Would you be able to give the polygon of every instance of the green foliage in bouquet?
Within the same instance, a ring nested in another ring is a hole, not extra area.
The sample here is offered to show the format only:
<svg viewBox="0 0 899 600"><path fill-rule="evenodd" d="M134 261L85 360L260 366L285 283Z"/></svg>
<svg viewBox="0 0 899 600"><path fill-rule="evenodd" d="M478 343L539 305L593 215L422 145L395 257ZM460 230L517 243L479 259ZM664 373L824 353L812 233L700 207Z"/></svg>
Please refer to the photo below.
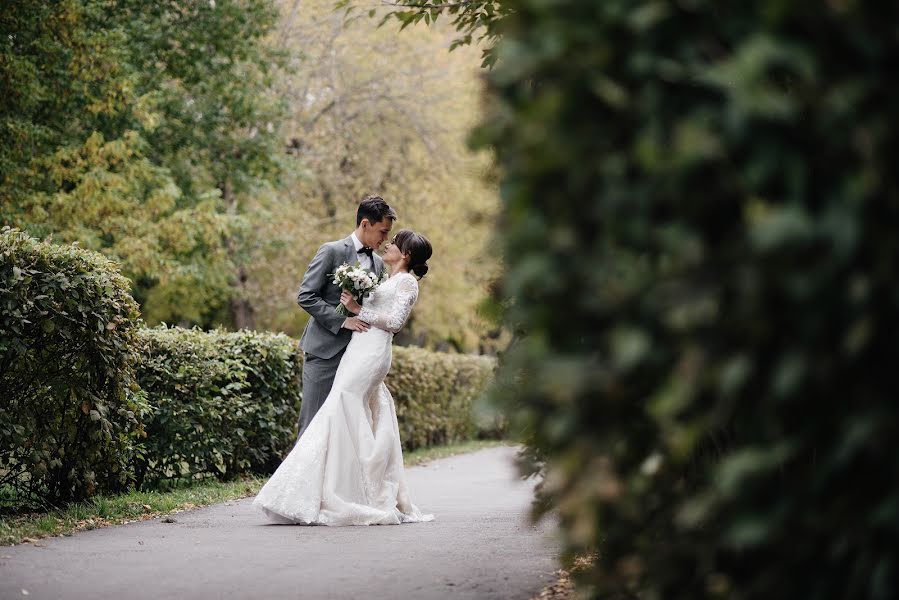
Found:
<svg viewBox="0 0 899 600"><path fill-rule="evenodd" d="M226 480L244 473L271 473L295 440L295 430L300 402L301 357L295 341L285 335L249 331L231 332L161 327L140 330L141 360L138 370L138 381L146 393L152 409L146 424L148 436L143 442L145 454L136 467L141 484L157 484L165 480L211 476Z"/></svg>
<svg viewBox="0 0 899 600"><path fill-rule="evenodd" d="M140 416L145 407L134 377L136 331L139 312L129 293L129 281L118 273L117 266L102 255L73 246L59 246L42 243L17 230L4 227L0 233L0 491L0 503L18 506L51 505L124 489L132 480L130 466L137 440L143 433Z"/></svg>
<svg viewBox="0 0 899 600"><path fill-rule="evenodd" d="M542 507L557 510L568 554L599 552L580 583L588 594L601 598L884 599L899 595L898 377L893 362L899 350L899 178L899 105L896 101L899 5L869 2L569 1L509 0L496 68L490 75L490 112L478 139L495 148L502 180L507 323L524 334L508 358L496 395L530 443L533 471L543 464Z"/></svg>

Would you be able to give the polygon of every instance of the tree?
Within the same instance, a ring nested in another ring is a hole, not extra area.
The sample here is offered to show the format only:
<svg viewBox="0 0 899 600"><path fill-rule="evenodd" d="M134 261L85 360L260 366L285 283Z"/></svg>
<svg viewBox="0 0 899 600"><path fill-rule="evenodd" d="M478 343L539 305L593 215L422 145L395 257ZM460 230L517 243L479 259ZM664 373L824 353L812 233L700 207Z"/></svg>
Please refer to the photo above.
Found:
<svg viewBox="0 0 899 600"><path fill-rule="evenodd" d="M449 15L452 25L459 35L450 45L450 50L463 46L474 44L482 46L482 67L490 67L495 63L496 57L495 50L497 42L500 38L503 17L508 13L507 4L498 0L464 0L443 2L439 0L433 2L426 0L398 0L394 2L382 2L382 5L394 7L382 17L381 26L394 19L401 23L401 29L422 22L428 25L435 23L440 15ZM351 11L353 7L348 0L341 0L337 6L347 6L347 10ZM377 13L372 9L369 16L373 16Z"/></svg>
<svg viewBox="0 0 899 600"><path fill-rule="evenodd" d="M252 299L263 327L299 334L305 322L305 314L295 306L295 296L304 267L322 242L347 235L353 227L358 200L366 193L380 193L399 211L397 227L418 228L431 238L436 250L418 307L400 342L476 351L486 340L490 326L477 311L499 264L489 248L490 226L497 204L495 191L481 180L488 163L485 156L470 156L464 139L479 115L475 105L479 84L473 48L446 55L453 32L419 27L400 37L388 29L372 30L368 19L345 19L329 0L309 3L282 2L282 18L273 40L291 59L291 73L282 79L278 95L289 99L289 115L282 128L288 144L290 166L285 171L283 188L255 196L253 230L269 243L256 246L251 271Z"/></svg>
<svg viewBox="0 0 899 600"><path fill-rule="evenodd" d="M153 126L156 116L134 89L135 80L124 30L109 2L97 0L65 0L49 3L14 2L3 11L2 76L5 91L1 102L3 138L11 141L0 149L0 203L3 223L20 226L36 236L52 236L60 242L77 241L86 247L102 251L121 262L125 273L134 281L171 279L188 267L184 256L197 254L193 239L209 240L210 228L218 232L222 224L210 202L179 207L182 196L168 170L149 159L143 131ZM187 312L206 299L201 290L182 305Z"/></svg>
<svg viewBox="0 0 899 600"><path fill-rule="evenodd" d="M120 261L148 321L174 320L207 324L216 318L219 307L230 302L233 322L247 315L241 304L241 198L274 181L280 149L275 128L279 103L267 93L278 62L261 41L276 17L266 0L146 3L127 0L63 0L50 3L13 2L1 16L6 34L1 42L0 80L9 91L0 102L0 128L11 143L0 149L0 204L3 224L17 225L38 236L52 236L60 242L76 241Z"/></svg>
<svg viewBox="0 0 899 600"><path fill-rule="evenodd" d="M217 2L185 2L174 0L150 3L132 0L120 3L140 93L151 103L158 116L158 124L146 133L155 161L168 167L188 204L202 202L214 189L218 192L221 209L234 226L221 232L222 240L212 247L224 265L207 265L195 272L199 279L226 269L229 275L215 278L218 286L227 285L222 294L229 306L229 320L236 328L255 327L254 312L248 299L246 266L249 224L245 203L249 197L277 183L283 149L278 130L283 114L284 103L272 90L284 64L283 58L265 39L276 25L278 14L271 0L224 0ZM160 303L176 315L178 303Z"/></svg>
<svg viewBox="0 0 899 600"><path fill-rule="evenodd" d="M4 141L0 148L0 205L4 222L9 222L26 210L25 199L33 191L52 191L56 186L41 164L41 159L63 145L71 145L82 141L86 121L96 125L102 135L109 137L109 128L102 128L125 109L123 100L129 99L127 74L120 68L122 37L104 27L101 3L70 0L35 4L26 0L11 0L0 15L0 58L0 90L0 135Z"/></svg>
<svg viewBox="0 0 899 600"><path fill-rule="evenodd" d="M3 39L0 81L15 92L0 98L4 132L14 143L0 147L2 221L35 235L99 250L120 263L147 322L274 328L299 334L304 318L293 302L304 264L323 240L347 233L359 197L374 190L390 197L404 215L400 225L424 229L438 246L429 288L404 341L470 350L488 343L489 326L477 312L498 264L486 246L497 197L480 179L488 160L467 154L463 138L479 115L471 107L479 86L468 49L445 56L452 32L416 28L400 39L387 30L372 31L362 22L347 20L325 0L295 10L296 1L246 0L140 2L136 0L62 0L32 9L29 3L14 2L1 18L11 36Z"/></svg>

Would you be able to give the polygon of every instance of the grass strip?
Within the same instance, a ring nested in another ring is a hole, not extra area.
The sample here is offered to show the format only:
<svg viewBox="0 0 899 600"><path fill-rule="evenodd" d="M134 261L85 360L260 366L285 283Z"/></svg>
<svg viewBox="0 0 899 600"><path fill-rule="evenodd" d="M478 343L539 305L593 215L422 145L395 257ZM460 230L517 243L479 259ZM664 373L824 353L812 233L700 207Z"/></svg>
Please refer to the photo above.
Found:
<svg viewBox="0 0 899 600"><path fill-rule="evenodd" d="M487 448L510 445L510 442L501 440L473 440L451 444L418 449L404 454L404 465L407 467L421 465L433 460L450 457L455 455L473 452Z"/></svg>

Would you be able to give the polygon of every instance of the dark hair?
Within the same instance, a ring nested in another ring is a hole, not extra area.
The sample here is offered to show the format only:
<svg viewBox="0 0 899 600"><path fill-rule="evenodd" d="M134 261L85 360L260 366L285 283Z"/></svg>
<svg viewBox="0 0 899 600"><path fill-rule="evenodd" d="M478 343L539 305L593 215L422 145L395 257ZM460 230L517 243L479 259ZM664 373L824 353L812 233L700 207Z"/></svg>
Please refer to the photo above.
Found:
<svg viewBox="0 0 899 600"><path fill-rule="evenodd" d="M394 222L397 218L396 213L386 202L382 197L374 195L367 195L362 199L357 210L356 223L357 227L360 225L363 219L367 219L372 224L378 223L387 218Z"/></svg>
<svg viewBox="0 0 899 600"><path fill-rule="evenodd" d="M428 239L424 236L407 229L402 229L395 234L393 242L398 248L402 254L410 256L409 269L414 274L420 279L428 272L427 260L432 256L432 246Z"/></svg>

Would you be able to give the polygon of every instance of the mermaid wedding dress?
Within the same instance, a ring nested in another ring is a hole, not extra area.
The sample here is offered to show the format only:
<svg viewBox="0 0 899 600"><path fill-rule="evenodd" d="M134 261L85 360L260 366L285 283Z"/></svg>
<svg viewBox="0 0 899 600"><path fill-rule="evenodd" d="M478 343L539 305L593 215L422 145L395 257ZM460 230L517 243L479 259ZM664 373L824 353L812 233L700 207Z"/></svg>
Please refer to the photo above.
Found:
<svg viewBox="0 0 899 600"><path fill-rule="evenodd" d="M355 332L340 363L329 395L297 443L253 501L253 505L275 522L342 526L353 525L395 524L433 520L433 515L423 514L411 501L405 480L402 451L394 401L384 382L391 364L393 334L402 328L418 296L418 282L412 274L398 273L376 287L358 316L372 326L366 333Z"/></svg>

